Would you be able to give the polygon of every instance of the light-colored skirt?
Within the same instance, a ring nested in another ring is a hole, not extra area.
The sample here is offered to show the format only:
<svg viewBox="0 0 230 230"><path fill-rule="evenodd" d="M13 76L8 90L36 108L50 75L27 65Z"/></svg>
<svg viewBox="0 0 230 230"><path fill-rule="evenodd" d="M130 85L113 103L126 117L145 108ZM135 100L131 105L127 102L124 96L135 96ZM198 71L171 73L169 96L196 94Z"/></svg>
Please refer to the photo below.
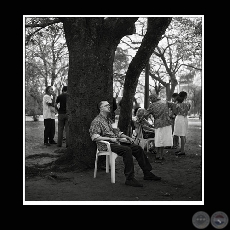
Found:
<svg viewBox="0 0 230 230"><path fill-rule="evenodd" d="M155 129L155 147L162 147L169 146L173 146L172 128L172 126L171 125L164 127Z"/></svg>
<svg viewBox="0 0 230 230"><path fill-rule="evenodd" d="M188 120L187 116L177 115L175 119L174 130L173 135L180 136L185 136L187 135L188 127Z"/></svg>

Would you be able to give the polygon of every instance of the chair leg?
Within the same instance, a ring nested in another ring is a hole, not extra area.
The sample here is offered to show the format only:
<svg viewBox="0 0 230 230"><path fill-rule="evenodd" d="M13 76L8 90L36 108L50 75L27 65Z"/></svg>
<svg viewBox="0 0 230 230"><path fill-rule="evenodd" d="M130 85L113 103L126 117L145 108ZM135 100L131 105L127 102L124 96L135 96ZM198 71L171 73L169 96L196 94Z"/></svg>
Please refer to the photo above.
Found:
<svg viewBox="0 0 230 230"><path fill-rule="evenodd" d="M109 155L106 155L106 173L109 173L109 162L110 158L109 160Z"/></svg>
<svg viewBox="0 0 230 230"><path fill-rule="evenodd" d="M111 183L115 183L115 157L114 153L112 153L110 158L111 172Z"/></svg>
<svg viewBox="0 0 230 230"><path fill-rule="evenodd" d="M94 174L94 178L96 178L97 168L98 155L96 153L95 165Z"/></svg>

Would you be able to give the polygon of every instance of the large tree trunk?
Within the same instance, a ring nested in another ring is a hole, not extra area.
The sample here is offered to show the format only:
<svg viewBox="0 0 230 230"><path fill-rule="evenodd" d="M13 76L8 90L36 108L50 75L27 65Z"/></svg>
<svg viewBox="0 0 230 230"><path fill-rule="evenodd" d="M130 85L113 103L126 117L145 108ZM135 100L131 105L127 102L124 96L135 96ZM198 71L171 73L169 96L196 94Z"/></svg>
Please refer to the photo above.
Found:
<svg viewBox="0 0 230 230"><path fill-rule="evenodd" d="M166 17L162 18L148 18L148 28L146 33L143 39L140 47L137 52L135 56L132 60L127 71L124 84L124 89L122 101L122 105L119 118L118 126L125 134L129 134L129 127L131 122L132 116L131 112L133 105L133 98L135 94L137 85L138 83L138 79L142 71L145 67L149 60L149 59L160 40L162 35L164 34L172 19L173 18L169 18Z"/></svg>
<svg viewBox="0 0 230 230"><path fill-rule="evenodd" d="M130 18L120 19L114 18L106 19L96 17L98 18L62 18L66 40L69 52L68 92L69 96L67 102L67 108L69 115L69 120L70 144L67 151L68 159L70 159L75 166L80 167L79 165L84 166L89 168L94 166L96 148L96 144L92 142L89 133L90 124L99 112L97 108L97 105L100 101L105 100L112 104L113 96L113 64L115 52L118 44L123 36L134 32L134 24L137 18Z"/></svg>

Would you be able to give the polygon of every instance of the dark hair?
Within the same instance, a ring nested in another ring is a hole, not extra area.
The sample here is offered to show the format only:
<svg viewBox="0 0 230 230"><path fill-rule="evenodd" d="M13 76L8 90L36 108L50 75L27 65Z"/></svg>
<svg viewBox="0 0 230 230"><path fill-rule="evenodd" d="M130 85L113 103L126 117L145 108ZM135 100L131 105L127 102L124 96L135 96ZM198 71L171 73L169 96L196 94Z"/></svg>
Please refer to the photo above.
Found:
<svg viewBox="0 0 230 230"><path fill-rule="evenodd" d="M67 86L63 86L62 91L63 92L67 92Z"/></svg>
<svg viewBox="0 0 230 230"><path fill-rule="evenodd" d="M178 96L180 94L176 93L173 93L172 96L174 98Z"/></svg>
<svg viewBox="0 0 230 230"><path fill-rule="evenodd" d="M103 102L101 101L97 104L97 108L99 112L100 110L100 108Z"/></svg>
<svg viewBox="0 0 230 230"><path fill-rule="evenodd" d="M136 107L134 110L134 116L136 116L137 110L142 107Z"/></svg>
<svg viewBox="0 0 230 230"><path fill-rule="evenodd" d="M187 94L185 91L181 91L179 94L179 96L184 98L188 95Z"/></svg>
<svg viewBox="0 0 230 230"><path fill-rule="evenodd" d="M45 92L47 95L50 87L51 89L51 86L47 86L45 90Z"/></svg>
<svg viewBox="0 0 230 230"><path fill-rule="evenodd" d="M178 103L182 103L183 102L185 98L181 96L178 96L176 99L176 100Z"/></svg>

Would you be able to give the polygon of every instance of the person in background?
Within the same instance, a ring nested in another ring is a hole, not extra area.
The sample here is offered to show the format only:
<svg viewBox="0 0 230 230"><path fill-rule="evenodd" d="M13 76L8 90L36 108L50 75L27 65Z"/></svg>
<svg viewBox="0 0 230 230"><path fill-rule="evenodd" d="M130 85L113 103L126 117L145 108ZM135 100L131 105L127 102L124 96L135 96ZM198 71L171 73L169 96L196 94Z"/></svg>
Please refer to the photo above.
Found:
<svg viewBox="0 0 230 230"><path fill-rule="evenodd" d="M147 117L151 114L152 114L154 118L155 138L155 146L157 154L156 153L156 158L155 162L157 163L161 163L163 159L164 159L163 154L164 147L173 145L172 130L171 120L169 116L169 108L173 109L172 108L172 102L164 101L159 98L157 94L154 93L149 96L150 104L145 116L143 117Z"/></svg>
<svg viewBox="0 0 230 230"><path fill-rule="evenodd" d="M149 123L148 120L143 117L145 115L146 111L144 108L139 108L136 113L136 117L137 117L134 124L135 124L135 128L137 129L140 124L142 127L143 137L144 139L153 138L155 137L155 131L154 126Z"/></svg>
<svg viewBox="0 0 230 230"><path fill-rule="evenodd" d="M135 137L136 137L136 132L135 128L136 130L135 123L137 118L136 115L138 109L142 107L140 107L139 106L135 108L133 112L134 117L132 117L131 124L132 132L132 136Z"/></svg>
<svg viewBox="0 0 230 230"><path fill-rule="evenodd" d="M67 93L67 86L63 86L62 91L62 93L58 96L56 100L55 107L58 112L58 139L57 146L60 147L62 146L63 138L63 132L65 128L66 138L66 147L68 147L69 137L69 131L68 118L67 109L66 111L67 98L68 94ZM59 103L59 108L58 106Z"/></svg>
<svg viewBox="0 0 230 230"><path fill-rule="evenodd" d="M139 146L133 143L134 141L133 139L125 134L118 129L120 128L114 129L112 126L112 122L108 116L110 112L110 104L106 101L101 101L98 105L100 112L93 120L91 123L89 131L91 139L96 142L98 149L102 151L106 151L108 149L104 143L97 142L101 140L110 142L111 150L119 156L123 156L124 168L124 173L126 178L125 185L136 187L143 187L143 185L136 180L134 176L134 167L133 156L135 157L144 174L144 180L160 180L161 178L155 175L151 171L152 167L143 149ZM124 143L118 140L121 138L125 138L128 143Z"/></svg>
<svg viewBox="0 0 230 230"><path fill-rule="evenodd" d="M45 94L43 97L43 109L44 127L44 145L49 146L51 145L49 144L58 144L54 141L55 131L55 109L54 105L55 99L55 95L51 86L47 86L45 90Z"/></svg>
<svg viewBox="0 0 230 230"><path fill-rule="evenodd" d="M153 125L149 123L149 121L148 120L144 118L146 111L144 108L139 108L136 113L136 118L134 122L135 128L135 132L137 135L135 136L139 136L138 135L139 126L141 126L143 137L144 139L153 138L155 137L155 130ZM151 141L151 147L149 148L149 152L156 154L154 141ZM145 146L144 149L146 148Z"/></svg>
<svg viewBox="0 0 230 230"><path fill-rule="evenodd" d="M172 96L172 102L174 103L172 109L170 109L171 111L170 116L172 123L172 135L174 131L175 118L177 114L175 113L177 113L176 106L176 98L177 98L179 94L177 93L173 93ZM177 149L179 146L179 137L175 135L173 135L173 144L172 148L175 149Z"/></svg>
<svg viewBox="0 0 230 230"><path fill-rule="evenodd" d="M180 150L175 152L176 156L185 155L185 149L186 137L188 129L188 120L187 116L191 106L189 102L187 102L187 94L185 91L181 91L178 96L176 100L177 104L176 105L177 115L175 119L175 122L173 135L180 137L181 143L181 148Z"/></svg>

